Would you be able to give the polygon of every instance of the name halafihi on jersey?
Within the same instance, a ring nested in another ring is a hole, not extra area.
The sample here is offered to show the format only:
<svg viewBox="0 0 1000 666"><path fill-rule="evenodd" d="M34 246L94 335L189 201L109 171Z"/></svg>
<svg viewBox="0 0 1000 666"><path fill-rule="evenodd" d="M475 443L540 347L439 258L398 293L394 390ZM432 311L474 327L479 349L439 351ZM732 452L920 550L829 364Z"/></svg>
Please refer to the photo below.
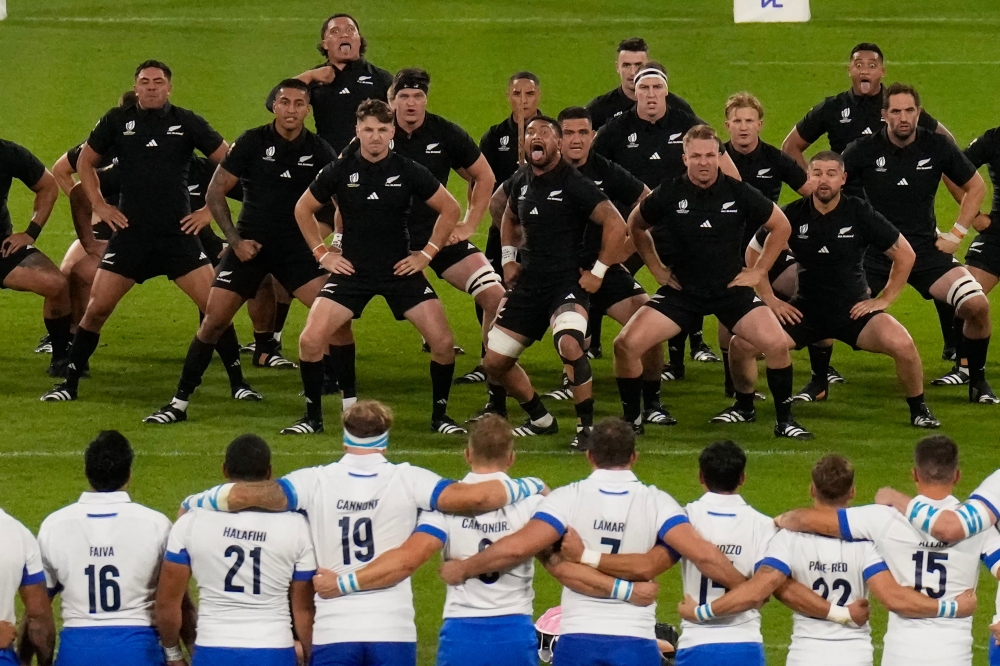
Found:
<svg viewBox="0 0 1000 666"><path fill-rule="evenodd" d="M493 534L502 533L510 531L507 521L501 521L493 523L480 523L474 518L464 518L460 527L464 529L473 529L486 534Z"/></svg>
<svg viewBox="0 0 1000 666"><path fill-rule="evenodd" d="M337 501L336 508L342 511L367 511L374 510L377 506L379 500L377 499L361 502L341 499Z"/></svg>
<svg viewBox="0 0 1000 666"><path fill-rule="evenodd" d="M593 529L597 530L615 532L624 532L625 526L625 522L615 522L600 520L594 520Z"/></svg>
<svg viewBox="0 0 1000 666"><path fill-rule="evenodd" d="M229 527L225 527L222 535L226 538L230 538L249 541L262 542L266 541L267 536L266 532L259 531L245 530Z"/></svg>

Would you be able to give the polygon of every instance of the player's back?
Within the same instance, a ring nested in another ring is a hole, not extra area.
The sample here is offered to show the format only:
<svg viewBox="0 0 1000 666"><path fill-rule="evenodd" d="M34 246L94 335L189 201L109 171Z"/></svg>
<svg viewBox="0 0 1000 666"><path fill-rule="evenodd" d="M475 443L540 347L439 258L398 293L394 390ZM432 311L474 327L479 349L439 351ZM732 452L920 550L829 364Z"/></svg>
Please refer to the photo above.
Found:
<svg viewBox="0 0 1000 666"><path fill-rule="evenodd" d="M0 509L0 542L4 543L0 551L0 621L16 625L15 604L14 599L21 586L45 582L37 543L33 535L23 524ZM0 649L0 663L3 663L3 651Z"/></svg>
<svg viewBox="0 0 1000 666"><path fill-rule="evenodd" d="M776 530L772 519L753 509L737 494L720 494L709 492L684 508L691 523L701 536L718 547L740 573L749 578L763 559L767 547ZM759 610L754 610L700 624L683 621L679 648L683 649L705 644L728 643L762 643ZM682 563L683 592L695 599L699 605L710 603L723 595L727 589L702 574L695 565L685 559Z"/></svg>
<svg viewBox="0 0 1000 666"><path fill-rule="evenodd" d="M992 529L952 545L938 541L912 527L904 516L890 507L871 505L839 511L842 537L873 540L897 582L902 586L912 588L934 599L954 600L963 591L977 588L980 559L988 559L994 572L1000 559L1000 536ZM907 618L890 612L883 656L883 666L930 664L970 664L972 657L972 618ZM940 509L956 507L960 502L952 495L938 501L919 495L920 500Z"/></svg>
<svg viewBox="0 0 1000 666"><path fill-rule="evenodd" d="M84 492L80 501L57 511L42 521L38 539L49 587L61 594L63 625L68 628L105 627L147 627L153 624L152 612L159 570L171 524L163 514L131 501L127 492Z"/></svg>
<svg viewBox="0 0 1000 666"><path fill-rule="evenodd" d="M678 504L667 494L654 487L642 484L631 471L598 469L586 479L555 490L543 501L534 517L550 523L560 531L571 526L578 532L587 549L607 553L636 554L648 552L656 543L658 538L681 522L688 522ZM593 634L654 639L655 604L645 607L634 606L618 600L586 596L564 587L562 594L561 634Z"/></svg>
<svg viewBox="0 0 1000 666"><path fill-rule="evenodd" d="M284 648L293 646L289 600L289 590L292 580L311 580L316 567L308 524L305 517L297 513L270 513L247 511L239 513L222 513L194 508L178 520L171 533L166 560L189 565L198 585L199 599L197 645L211 647L252 648Z"/></svg>
<svg viewBox="0 0 1000 666"><path fill-rule="evenodd" d="M868 593L867 578L886 570L886 565L871 542L849 542L829 537L781 530L775 535L768 548L764 563L784 572L833 604L844 607L855 601L867 598ZM872 663L873 655L870 624L852 628L831 621L805 616L795 612L793 616L793 630L787 666L854 666Z"/></svg>

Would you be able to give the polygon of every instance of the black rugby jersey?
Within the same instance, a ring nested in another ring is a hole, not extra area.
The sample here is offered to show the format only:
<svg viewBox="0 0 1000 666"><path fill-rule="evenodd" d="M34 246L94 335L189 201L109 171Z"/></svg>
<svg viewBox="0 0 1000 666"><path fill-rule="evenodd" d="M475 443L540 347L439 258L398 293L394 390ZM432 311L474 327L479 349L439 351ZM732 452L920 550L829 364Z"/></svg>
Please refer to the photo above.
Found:
<svg viewBox="0 0 1000 666"><path fill-rule="evenodd" d="M119 209L129 219L129 232L162 235L183 235L178 221L191 212L187 188L190 163L195 149L209 156L223 143L223 138L199 115L168 103L160 109L144 110L136 106L111 109L98 123L86 142L101 156L113 150L118 160L117 169L121 182Z"/></svg>
<svg viewBox="0 0 1000 666"><path fill-rule="evenodd" d="M243 236L260 240L275 236L299 238L301 234L294 216L295 205L323 167L332 162L337 156L326 141L304 128L296 139L288 141L277 132L272 123L245 131L234 143L220 166L240 179L242 206L237 227Z"/></svg>
<svg viewBox="0 0 1000 666"><path fill-rule="evenodd" d="M723 174L720 169L716 182L707 188L698 187L685 175L665 182L656 188L640 205L640 213L644 221L656 231L652 234L658 255L672 270L677 281L685 292L698 296L715 296L725 291L744 266L744 258L741 249L746 227L759 228L769 220L775 204L753 187Z"/></svg>
<svg viewBox="0 0 1000 666"><path fill-rule="evenodd" d="M119 203L121 184L119 173L116 169L117 159L113 153L102 155L96 166L102 198L110 205L117 207ZM81 143L67 151L67 160L74 172L77 172L78 159L85 143ZM110 236L110 229L105 222L99 223L105 228Z"/></svg>
<svg viewBox="0 0 1000 666"><path fill-rule="evenodd" d="M613 90L597 97L590 101L586 106L592 117L592 126L595 131L599 129L612 119L619 116L635 107L636 101L629 98L624 92L620 85ZM679 109L691 115L696 115L689 103L682 98L668 91L667 100L667 108Z"/></svg>
<svg viewBox="0 0 1000 666"><path fill-rule="evenodd" d="M373 164L358 153L347 154L341 159L323 168L309 188L315 199L324 203L335 198L343 219L343 255L353 264L356 277L392 278L394 264L409 256L409 237L407 229L407 213L412 198L428 201L442 185L426 168L409 159L390 151L386 157Z"/></svg>
<svg viewBox="0 0 1000 666"><path fill-rule="evenodd" d="M591 180L610 200L626 220L632 208L641 196L645 186L642 182L627 172L624 168L597 154L591 152L586 163L577 168L579 172ZM590 220L585 236L582 268L591 268L599 255L604 228Z"/></svg>
<svg viewBox="0 0 1000 666"><path fill-rule="evenodd" d="M985 164L988 165L988 174L993 186L993 199L991 211L992 224L981 234L992 235L1000 235L1000 127L988 131L973 141L964 153L974 167L978 168Z"/></svg>
<svg viewBox="0 0 1000 666"><path fill-rule="evenodd" d="M733 148L731 141L726 143L727 151L741 175L742 181L754 187L772 201L778 203L783 182L797 192L807 181L807 175L793 159L776 147L758 139L758 145L750 154L744 154ZM743 249L745 250L757 229L748 227L745 232Z"/></svg>
<svg viewBox="0 0 1000 666"><path fill-rule="evenodd" d="M519 169L518 156L518 126L511 114L504 121L490 127L481 138L479 145L479 149L486 158L494 174L498 186L512 176Z"/></svg>
<svg viewBox="0 0 1000 666"><path fill-rule="evenodd" d="M28 188L34 187L44 175L46 169L43 163L28 150L22 146L11 141L0 139L0 241L13 233L12 222L7 203L13 179L21 180Z"/></svg>
<svg viewBox="0 0 1000 666"><path fill-rule="evenodd" d="M335 78L331 83L311 82L309 86L317 133L339 154L356 135L356 114L359 104L368 99L378 99L387 102L387 94L392 82L392 76L389 72L374 65L363 58L348 62L342 70L335 67ZM316 66L317 70L327 64Z"/></svg>

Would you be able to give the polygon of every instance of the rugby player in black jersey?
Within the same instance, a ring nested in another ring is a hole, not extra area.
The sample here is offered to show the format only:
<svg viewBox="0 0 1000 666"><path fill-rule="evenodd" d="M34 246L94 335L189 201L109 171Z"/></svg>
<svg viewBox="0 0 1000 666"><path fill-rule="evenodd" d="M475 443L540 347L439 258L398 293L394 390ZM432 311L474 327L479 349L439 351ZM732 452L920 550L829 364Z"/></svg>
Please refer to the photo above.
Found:
<svg viewBox="0 0 1000 666"><path fill-rule="evenodd" d="M66 369L70 339L71 308L68 281L51 260L36 248L34 244L50 216L60 190L54 177L32 153L22 146L11 141L0 139L0 288L36 293L44 297L43 318L52 346L52 357L48 372L50 376L61 376ZM34 194L32 218L23 232L15 232L7 203L13 179L21 180Z"/></svg>
<svg viewBox="0 0 1000 666"><path fill-rule="evenodd" d="M80 376L98 344L101 329L125 294L137 283L162 275L175 282L204 312L213 278L211 263L199 239L181 229L192 218L186 180L195 148L218 163L229 148L221 136L199 115L169 103L172 73L166 64L153 60L140 63L135 72L136 105L112 109L98 122L81 153L77 164L81 183L95 214L115 229L95 277L88 306L74 337L65 381L42 396L43 401L58 402L76 400ZM259 401L260 396L247 385L242 375L235 329L228 328L217 348L229 375L233 398ZM112 152L117 156L121 185L119 209L107 203L102 196L96 167L104 155Z"/></svg>
<svg viewBox="0 0 1000 666"><path fill-rule="evenodd" d="M981 285L952 255L977 216L986 191L984 182L973 165L951 139L918 126L921 110L919 94L913 87L896 82L886 90L883 105L886 126L873 135L854 142L843 152L849 180L862 189L873 207L895 225L915 250L916 261L908 280L924 299L944 302L955 308L957 318L963 321L962 335L956 340L959 358L967 358L969 366L969 401L981 404L1000 403L984 377L991 330L990 305ZM934 209L936 192L942 177L946 177L963 193L960 209L952 229L946 234L939 233ZM867 278L873 294L878 294L885 286L890 272L885 260L870 252L865 259Z"/></svg>
<svg viewBox="0 0 1000 666"><path fill-rule="evenodd" d="M811 158L809 178L814 190L812 195L786 205L783 209L793 231L786 244L797 260L798 290L790 303L777 298L766 279L758 284L757 291L783 324L789 349L835 338L856 349L892 356L909 405L911 425L923 428L936 428L941 425L924 403L922 362L913 340L905 328L886 311L903 290L916 256L907 241L892 224L865 201L841 193L847 179L843 159L834 151L822 151ZM731 362L738 397L751 393L756 382L758 350L737 336L731 345ZM873 297L866 280L863 265L866 250L883 252L891 263L890 275L881 293ZM757 262L767 231L761 229L746 253L747 265ZM754 410L752 399L737 405L746 420Z"/></svg>
<svg viewBox="0 0 1000 666"><path fill-rule="evenodd" d="M305 434L323 431L322 409L323 367L322 358L331 335L352 319L360 317L367 303L376 296L384 297L396 320L410 320L431 346L432 430L445 434L464 434L446 412L454 368L455 350L443 307L422 272L451 237L461 212L456 200L428 169L390 150L395 130L392 111L387 103L370 99L361 104L356 114L359 149L322 169L295 207L296 222L317 260L331 274L312 307L299 341L299 358L307 413L295 424L282 430L282 434ZM429 241L420 250L410 251L406 216L414 197L422 201L439 214ZM330 201L335 201L343 222L342 250L330 251L323 241L315 214Z"/></svg>
<svg viewBox="0 0 1000 666"><path fill-rule="evenodd" d="M608 269L626 258L626 226L620 213L597 186L564 160L559 149L561 130L556 120L540 115L526 124L524 149L529 165L519 171L510 184L511 197L503 217L502 232L505 281L510 286L489 335L484 365L491 382L502 384L528 413L528 420L514 431L517 436L557 433L559 425L543 405L517 360L526 347L540 339L551 326L558 355L569 368L578 423L573 448L585 449L593 423L592 373L585 343L590 296L599 290ZM591 222L601 227L601 239L593 265L584 268L584 239ZM516 260L520 248L521 264Z"/></svg>
<svg viewBox="0 0 1000 666"><path fill-rule="evenodd" d="M626 420L640 433L642 429L640 404L642 356L652 346L676 335L696 318L711 314L736 335L754 340L753 344L765 353L768 380L776 410L775 436L808 439L812 435L791 419L792 366L781 325L752 289L764 279L791 233L789 223L778 207L754 188L720 172L720 143L714 130L705 124L689 129L684 137L684 158L688 173L659 185L629 216L630 237L661 288L632 318L615 340L615 369ZM766 227L771 233L757 262L748 268L740 254L745 227ZM733 407L711 419L715 422L740 422L756 418ZM738 405L743 405L745 396L738 396ZM748 395L752 409L753 391Z"/></svg>
<svg viewBox="0 0 1000 666"><path fill-rule="evenodd" d="M295 205L322 168L337 157L328 143L305 128L304 122L309 113L309 87L298 79L288 79L280 83L273 107L276 115L274 122L244 132L233 145L213 176L206 195L207 202L229 245L220 262L202 323L189 348L177 390L171 402L145 419L146 423L167 424L186 420L188 403L209 365L217 342L245 301L255 296L263 280L270 275L307 307L311 307L328 275L316 262L296 223ZM243 201L238 228L233 225L226 197L238 184L242 185ZM256 354L269 354L273 343L272 332L256 333Z"/></svg>

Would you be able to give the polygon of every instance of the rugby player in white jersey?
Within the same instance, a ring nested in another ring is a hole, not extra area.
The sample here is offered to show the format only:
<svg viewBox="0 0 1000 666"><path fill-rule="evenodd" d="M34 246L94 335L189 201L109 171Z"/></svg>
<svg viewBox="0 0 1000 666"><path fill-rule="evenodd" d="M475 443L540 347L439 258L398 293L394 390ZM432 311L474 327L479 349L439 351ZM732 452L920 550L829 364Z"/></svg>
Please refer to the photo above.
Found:
<svg viewBox="0 0 1000 666"><path fill-rule="evenodd" d="M537 666L537 636L532 620L534 566L530 559L507 571L484 574L461 585L448 587L436 666ZM356 587L361 590L391 587L409 576L435 553L443 549L444 560L468 558L525 525L544 497L534 495L502 509L475 517L448 516L437 512L422 512L415 533L399 548L386 552L355 573ZM462 480L468 484L493 479L510 481L507 471L514 462L513 433L504 417L489 413L475 423L465 455L472 472ZM563 561L557 554L546 551L538 557L552 575L565 585L585 595L607 598L613 595L615 580L588 567ZM314 580L317 594L324 598L335 598L351 591L354 586L341 585L337 575L320 568ZM629 603L642 606L655 602L659 584L646 582L635 584ZM483 651L483 644L491 645L492 650Z"/></svg>
<svg viewBox="0 0 1000 666"><path fill-rule="evenodd" d="M415 531L419 510L437 510L449 513L477 514L489 512L544 491L544 484L536 479L492 480L474 484L453 482L427 470L404 463L392 464L384 457L393 416L387 407L374 401L359 401L343 413L345 456L331 465L297 470L277 481L227 483L186 499L183 506L234 512L254 508L270 511L304 511L308 516L318 565L340 576L346 590L357 591L357 571L381 554L401 546ZM312 666L334 666L364 664L371 666L403 666L416 664L416 631L410 582L408 577L396 585L382 590L361 591L341 599L327 600L317 597L313 637Z"/></svg>
<svg viewBox="0 0 1000 666"><path fill-rule="evenodd" d="M317 567L307 520L301 513L270 513L254 511L227 514L195 508L181 516L172 529L159 580L155 609L156 623L169 663L184 663L179 641L184 598L191 577L196 578L199 594L197 632L191 666L294 666L298 663L292 630L293 624L308 664L314 611L312 579ZM228 480L252 483L271 479L271 452L264 439L248 433L237 438L228 446L222 472Z"/></svg>
<svg viewBox="0 0 1000 666"><path fill-rule="evenodd" d="M812 508L795 510L777 517L775 523L788 530L823 534L847 540L873 540L897 582L927 595L939 604L938 617L930 619L912 619L890 612L882 660L882 666L969 666L972 662L972 618L958 618L958 596L965 591L975 589L979 578L979 559L983 560L994 576L1000 568L1000 536L993 529L952 545L937 540L912 527L906 518L890 507L871 505L837 510ZM918 491L917 499L936 509L955 508L960 504L951 493L960 476L957 445L946 436L936 435L919 440L915 450L913 475Z"/></svg>
<svg viewBox="0 0 1000 666"><path fill-rule="evenodd" d="M641 483L631 470L636 459L635 436L630 425L618 419L606 419L595 426L586 455L594 471L588 478L553 491L539 507L525 527L470 558L445 562L441 569L442 578L450 585L458 585L477 576L510 569L552 546L572 528L578 532L584 544L583 563L596 567L607 553L645 553L661 540L699 565L714 578L734 587L745 580L715 546L698 536L680 506L667 493ZM555 666L583 666L600 664L604 666L658 666L662 660L654 635L655 605L637 607L626 603L635 587L628 580L615 580L611 598L587 597L565 586L562 593L561 635L555 650ZM655 575L641 575L634 580L651 580Z"/></svg>
<svg viewBox="0 0 1000 666"><path fill-rule="evenodd" d="M102 431L87 448L84 457L86 475L91 488L76 502L49 515L40 526L38 541L50 595L60 594L63 625L55 666L152 666L165 664L164 654L153 626L153 610L157 579L171 527L171 521L161 513L132 502L126 489L130 481L133 452L128 440L118 431Z"/></svg>
<svg viewBox="0 0 1000 666"><path fill-rule="evenodd" d="M939 609L936 601L912 589L899 586L872 542L846 542L812 534L803 534L781 530L772 538L764 558L753 577L745 584L702 607L689 595L678 609L684 619L693 623L710 622L712 618L731 616L759 607L773 594L794 611L792 636L786 666L873 666L873 650L870 627L864 620L867 616L867 597L869 588L887 609L908 617L937 617ZM854 496L854 470L849 461L839 455L826 455L813 466L810 492L817 508L841 509L847 507ZM960 617L971 615L976 609L975 592L968 591L958 597Z"/></svg>
<svg viewBox="0 0 1000 666"><path fill-rule="evenodd" d="M0 552L0 666L16 666L22 663L29 664L33 654L37 655L39 665L51 664L55 642L55 629L49 600L46 590L41 555L35 538L27 528L17 520L0 509L0 538L4 544ZM14 648L16 626L15 596L20 596L25 612L24 635L20 642L20 659Z"/></svg>

